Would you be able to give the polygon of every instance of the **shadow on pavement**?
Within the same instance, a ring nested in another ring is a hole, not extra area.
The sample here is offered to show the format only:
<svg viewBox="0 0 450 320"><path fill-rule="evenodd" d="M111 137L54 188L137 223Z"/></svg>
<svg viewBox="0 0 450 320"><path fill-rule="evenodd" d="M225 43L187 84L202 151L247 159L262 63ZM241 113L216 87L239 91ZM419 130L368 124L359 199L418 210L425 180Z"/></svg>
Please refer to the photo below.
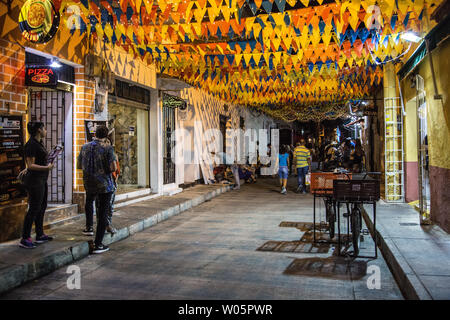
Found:
<svg viewBox="0 0 450 320"><path fill-rule="evenodd" d="M367 273L367 261L357 260L349 260L342 257L334 257L322 258L313 258L295 259L287 268L283 273L287 275L319 277L346 280L357 280L363 278Z"/></svg>

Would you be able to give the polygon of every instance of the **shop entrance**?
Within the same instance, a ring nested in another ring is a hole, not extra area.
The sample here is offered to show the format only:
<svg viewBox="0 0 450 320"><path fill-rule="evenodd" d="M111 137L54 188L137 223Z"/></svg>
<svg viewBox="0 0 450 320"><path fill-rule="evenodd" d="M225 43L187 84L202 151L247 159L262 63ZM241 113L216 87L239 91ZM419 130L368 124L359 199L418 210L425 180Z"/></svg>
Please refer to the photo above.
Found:
<svg viewBox="0 0 450 320"><path fill-rule="evenodd" d="M426 97L424 89L424 83L423 78L417 75L417 117L418 147L419 191L419 206L421 222L429 219L430 211L430 191L429 168L428 142L427 127L427 110Z"/></svg>
<svg viewBox="0 0 450 320"><path fill-rule="evenodd" d="M49 150L58 145L64 146L64 151L57 158L53 169L49 174L48 187L49 185L48 196L48 202L60 204L65 203L71 203L72 199L72 183L71 179L72 171L72 107L73 93L59 90L40 90L30 89L30 101L31 119L43 122L47 129L47 134L44 146Z"/></svg>

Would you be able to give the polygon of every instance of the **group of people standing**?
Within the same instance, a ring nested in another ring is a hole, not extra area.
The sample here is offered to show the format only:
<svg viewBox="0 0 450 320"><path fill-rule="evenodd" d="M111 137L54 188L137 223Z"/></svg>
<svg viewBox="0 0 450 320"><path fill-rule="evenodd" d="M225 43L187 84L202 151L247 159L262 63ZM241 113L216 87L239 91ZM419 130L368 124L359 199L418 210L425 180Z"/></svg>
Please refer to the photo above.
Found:
<svg viewBox="0 0 450 320"><path fill-rule="evenodd" d="M294 148L288 145L282 145L278 156L279 164L279 169L278 173L280 181L281 194L287 194L287 184L288 176L293 173L291 169L295 166L298 179L298 186L296 191L299 193L306 193L305 177L311 170L311 166L312 162L316 162L317 166L314 170L318 169L322 171L331 171L340 168L356 173L360 173L363 169L364 165L365 154L359 139L346 138L340 143L333 141L332 142L324 140L320 146L314 147L311 145L307 145L305 139L301 139Z"/></svg>
<svg viewBox="0 0 450 320"><path fill-rule="evenodd" d="M337 168L342 168L355 173L360 173L363 169L364 165L365 155L360 139L345 138L340 144L336 141L324 141L319 149L317 160L321 164L320 166L323 171L331 171Z"/></svg>
<svg viewBox="0 0 450 320"><path fill-rule="evenodd" d="M117 180L120 173L118 161L112 145L108 138L108 129L104 126L99 126L92 141L83 145L77 159L77 169L83 170L83 179L86 196L85 210L86 214L86 227L83 231L84 235L94 236L93 222L94 202L96 206L97 225L93 253L101 253L109 250L108 246L102 244L105 232L115 233L116 231L111 223L115 191L117 190ZM31 137L24 146L24 155L26 168L20 175L23 184L27 191L29 208L24 220L22 236L19 246L23 248L31 249L42 243L53 240L53 237L45 234L43 228L44 215L47 207L47 201L48 187L47 183L49 171L53 170L54 164L43 144L44 139L47 133L44 123L35 121L27 123L27 129ZM31 237L31 232L34 221L36 237L34 242Z"/></svg>
<svg viewBox="0 0 450 320"><path fill-rule="evenodd" d="M279 168L278 173L280 180L281 194L287 194L287 182L290 171L292 161L295 165L298 179L298 186L296 192L299 193L306 193L306 182L305 178L307 174L311 169L311 154L310 150L306 146L306 142L303 138L296 145L295 149L291 150L290 146L282 145L278 156L279 164Z"/></svg>

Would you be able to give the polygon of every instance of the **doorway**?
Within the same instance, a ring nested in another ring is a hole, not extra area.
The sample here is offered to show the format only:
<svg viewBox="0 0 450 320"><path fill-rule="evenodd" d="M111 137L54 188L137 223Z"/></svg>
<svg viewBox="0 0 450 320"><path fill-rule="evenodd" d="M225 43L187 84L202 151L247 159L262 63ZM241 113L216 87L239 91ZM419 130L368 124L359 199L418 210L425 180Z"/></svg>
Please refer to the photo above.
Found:
<svg viewBox="0 0 450 320"><path fill-rule="evenodd" d="M417 75L417 116L417 137L418 155L419 199L419 207L421 222L429 220L430 216L430 191L429 168L428 136L427 131L427 110L426 95L424 89L424 79L419 75Z"/></svg>
<svg viewBox="0 0 450 320"><path fill-rule="evenodd" d="M64 152L60 153L55 162L55 166L49 174L48 183L49 187L48 194L48 203L63 204L72 202L72 109L73 93L60 90L48 90L50 89L40 90L30 89L30 102L31 120L40 121L44 123L47 129L47 134L44 146L49 150L58 145L64 146Z"/></svg>

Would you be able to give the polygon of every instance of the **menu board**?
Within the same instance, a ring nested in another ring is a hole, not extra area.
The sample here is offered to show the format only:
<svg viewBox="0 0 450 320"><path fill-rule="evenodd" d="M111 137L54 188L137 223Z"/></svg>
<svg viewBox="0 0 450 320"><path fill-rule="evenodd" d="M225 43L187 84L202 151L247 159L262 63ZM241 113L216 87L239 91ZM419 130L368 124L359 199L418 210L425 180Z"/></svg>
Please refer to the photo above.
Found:
<svg viewBox="0 0 450 320"><path fill-rule="evenodd" d="M23 148L24 142L23 133L22 116L0 116L0 205L12 203L21 198L26 197L26 193L23 187L16 178L19 172L25 168L25 164L23 156Z"/></svg>

